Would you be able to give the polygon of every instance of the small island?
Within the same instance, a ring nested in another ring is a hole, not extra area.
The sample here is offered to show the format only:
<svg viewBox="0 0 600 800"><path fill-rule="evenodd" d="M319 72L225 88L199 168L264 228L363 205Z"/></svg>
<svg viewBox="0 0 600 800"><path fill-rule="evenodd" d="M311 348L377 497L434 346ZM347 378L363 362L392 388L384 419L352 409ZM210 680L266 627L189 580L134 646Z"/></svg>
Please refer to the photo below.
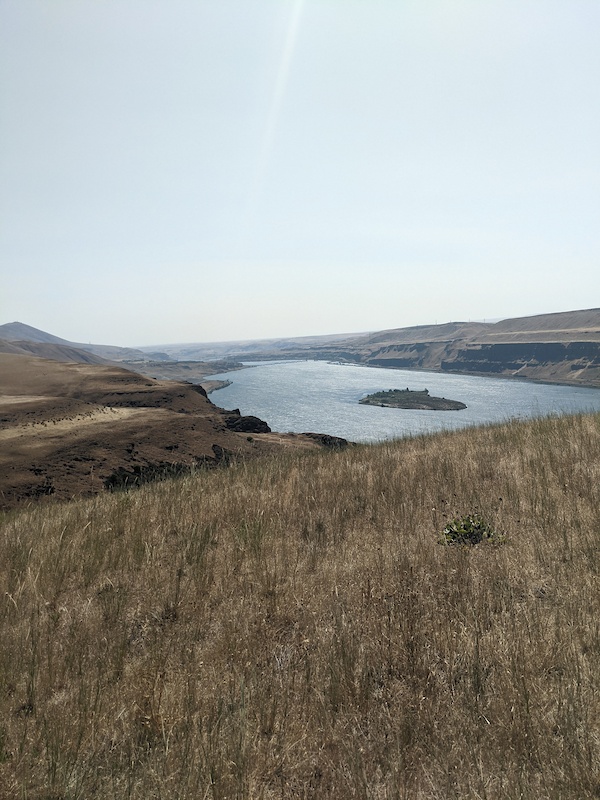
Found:
<svg viewBox="0 0 600 800"><path fill-rule="evenodd" d="M360 404L394 408L418 410L460 410L468 408L465 404L458 401L430 396L428 390L412 390L408 389L402 390L396 389L378 392L369 395L359 400Z"/></svg>

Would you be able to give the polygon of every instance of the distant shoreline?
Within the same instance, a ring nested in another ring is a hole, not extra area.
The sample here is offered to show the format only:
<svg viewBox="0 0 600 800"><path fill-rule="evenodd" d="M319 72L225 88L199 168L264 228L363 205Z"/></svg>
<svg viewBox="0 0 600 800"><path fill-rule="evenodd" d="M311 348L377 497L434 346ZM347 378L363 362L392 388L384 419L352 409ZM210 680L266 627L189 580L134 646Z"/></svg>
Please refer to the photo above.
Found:
<svg viewBox="0 0 600 800"><path fill-rule="evenodd" d="M592 389L600 390L599 384L589 383L584 383L580 381L552 380L528 377L521 375L508 375L504 373L490 373L474 372L467 370L449 370L432 367L394 367L381 364L372 364L356 361L343 361L330 358L312 358L308 356L301 356L294 358L287 357L283 358L272 358L261 361L240 363L232 369L239 370L262 366L262 364L309 361L323 361L334 366L345 367L364 367L368 369L383 369L392 371L413 372L437 375L462 375L474 378L495 378L499 380L518 381L522 383L533 383L548 386L567 386L571 388ZM230 385L231 381L227 382L214 381L223 384L205 391L209 394ZM202 381L202 386L206 388L205 384L213 383L213 381Z"/></svg>
<svg viewBox="0 0 600 800"><path fill-rule="evenodd" d="M440 375L477 377L486 379L490 378L520 382L553 386L564 386L572 388L578 388L600 390L600 385L592 383L586 383L578 381L552 380L501 373L497 374L469 371L447 370L431 367L408 367L386 366L382 364L376 364L347 361L335 361L327 358L327 363L334 365L362 367L376 369L394 370L410 372ZM293 360L304 361L320 361L325 359L298 358Z"/></svg>

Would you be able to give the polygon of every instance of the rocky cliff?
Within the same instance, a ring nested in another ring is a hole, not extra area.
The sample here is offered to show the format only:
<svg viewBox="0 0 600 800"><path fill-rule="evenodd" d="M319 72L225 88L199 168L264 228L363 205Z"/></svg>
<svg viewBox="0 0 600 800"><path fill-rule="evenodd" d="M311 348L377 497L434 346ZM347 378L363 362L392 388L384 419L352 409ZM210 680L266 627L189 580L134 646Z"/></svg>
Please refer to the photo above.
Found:
<svg viewBox="0 0 600 800"><path fill-rule="evenodd" d="M401 369L417 369L486 375L497 375L600 387L600 308L503 320L497 323L459 322L387 330L352 338L333 344L324 344L295 351L287 349L285 357L322 359ZM278 354L261 352L256 358L277 358ZM251 361L251 353L244 357Z"/></svg>

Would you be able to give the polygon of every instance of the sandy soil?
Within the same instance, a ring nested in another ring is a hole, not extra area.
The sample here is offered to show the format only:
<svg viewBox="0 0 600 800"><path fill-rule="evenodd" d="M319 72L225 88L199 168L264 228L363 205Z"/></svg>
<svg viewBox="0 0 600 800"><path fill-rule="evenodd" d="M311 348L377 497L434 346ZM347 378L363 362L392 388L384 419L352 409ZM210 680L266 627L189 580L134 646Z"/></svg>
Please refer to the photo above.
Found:
<svg viewBox="0 0 600 800"><path fill-rule="evenodd" d="M90 432L88 428L110 425L140 413L139 409L101 407L93 408L87 413L78 414L68 418L53 418L51 422L41 421L35 421L16 425L0 429L0 443L6 443L16 440L37 440L39 445L61 440L68 435L85 435ZM0 463L8 457L4 448L0 455Z"/></svg>

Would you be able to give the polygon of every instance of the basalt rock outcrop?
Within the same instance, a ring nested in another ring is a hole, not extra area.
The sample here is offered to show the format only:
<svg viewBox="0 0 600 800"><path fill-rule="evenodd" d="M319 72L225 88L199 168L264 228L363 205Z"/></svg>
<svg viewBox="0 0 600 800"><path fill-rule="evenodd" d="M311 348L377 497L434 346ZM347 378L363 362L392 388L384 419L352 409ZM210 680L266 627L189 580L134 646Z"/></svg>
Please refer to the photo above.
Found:
<svg viewBox="0 0 600 800"><path fill-rule="evenodd" d="M248 415L241 415L238 409L233 412L229 412L225 419L227 429L233 431L240 433L253 433L257 434L264 433L270 433L271 429L267 423L256 416Z"/></svg>
<svg viewBox="0 0 600 800"><path fill-rule="evenodd" d="M441 360L440 369L444 371L483 374L507 375L535 379L557 380L595 384L600 380L600 343L587 341L573 341L569 342L507 342L491 344L481 343L469 343L454 352L451 358Z"/></svg>
<svg viewBox="0 0 600 800"><path fill-rule="evenodd" d="M337 450L341 450L346 448L352 443L341 437L332 436L332 435L309 432L301 434L305 437L308 437L319 443L322 446L328 449Z"/></svg>

